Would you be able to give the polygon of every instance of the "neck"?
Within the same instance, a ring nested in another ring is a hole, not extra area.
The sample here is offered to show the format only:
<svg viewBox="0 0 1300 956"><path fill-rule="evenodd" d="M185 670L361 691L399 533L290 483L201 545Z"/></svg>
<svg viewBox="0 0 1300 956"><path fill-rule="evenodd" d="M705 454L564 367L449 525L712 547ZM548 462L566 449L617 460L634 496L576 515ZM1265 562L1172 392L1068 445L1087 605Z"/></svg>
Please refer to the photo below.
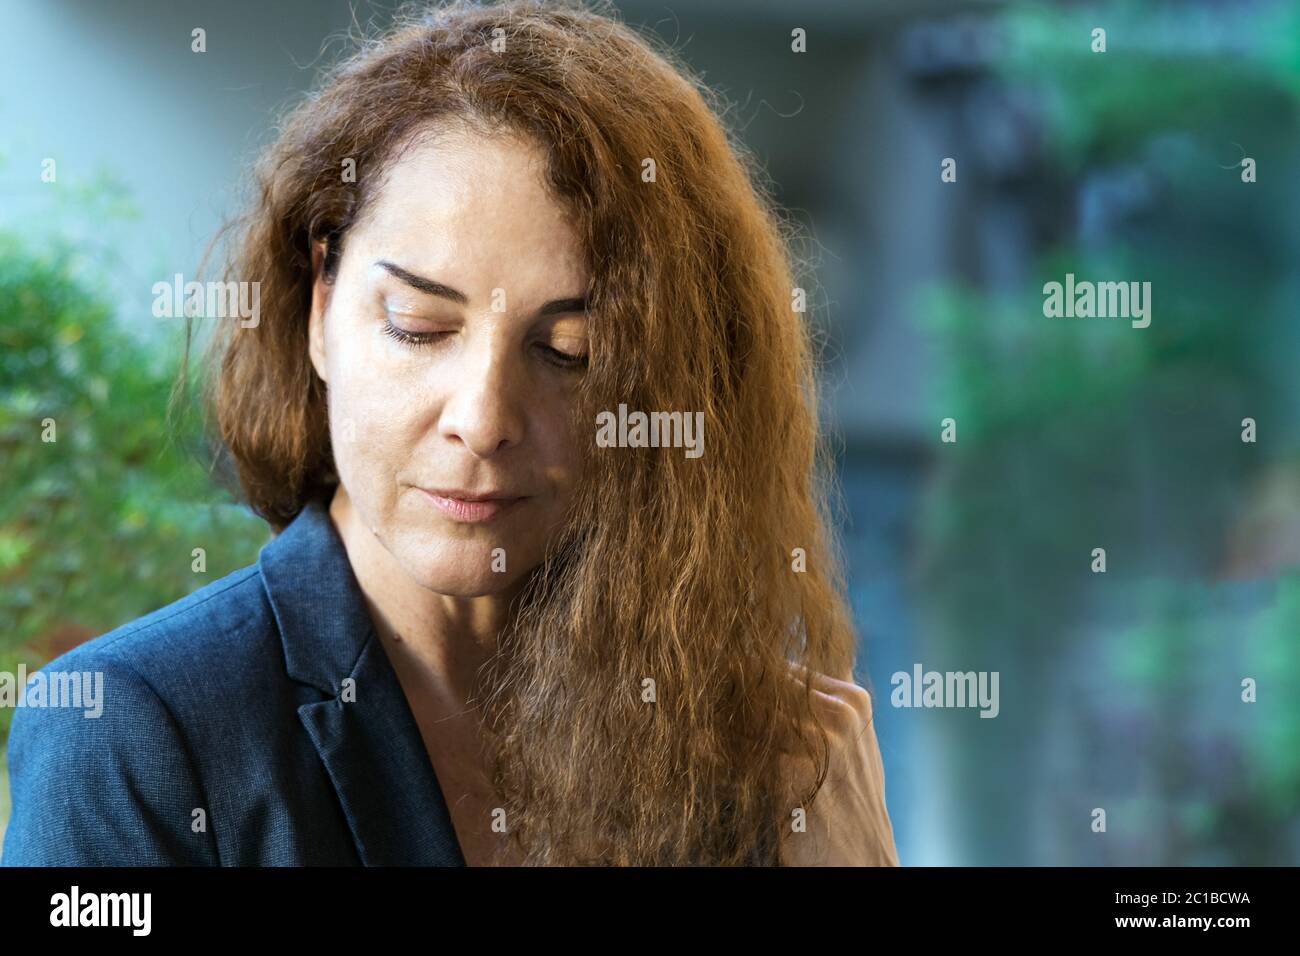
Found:
<svg viewBox="0 0 1300 956"><path fill-rule="evenodd" d="M494 653L499 635L508 622L514 592L473 597L450 596L430 590L414 581L361 518L341 484L330 503L329 514L340 535L379 636L399 675L418 682L421 693L444 705L458 710L472 707L477 696L476 679L479 667Z"/></svg>

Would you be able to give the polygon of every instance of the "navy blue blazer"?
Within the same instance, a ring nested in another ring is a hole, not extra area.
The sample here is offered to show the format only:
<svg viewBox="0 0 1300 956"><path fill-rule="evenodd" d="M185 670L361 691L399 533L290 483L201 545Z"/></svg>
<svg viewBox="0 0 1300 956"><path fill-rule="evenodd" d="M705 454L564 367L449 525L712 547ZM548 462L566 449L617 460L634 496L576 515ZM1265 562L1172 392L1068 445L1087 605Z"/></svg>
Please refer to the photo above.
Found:
<svg viewBox="0 0 1300 956"><path fill-rule="evenodd" d="M46 665L44 671L103 672L102 715L88 718L82 708L16 708L7 747L13 807L0 858L2 865L465 865L441 789L399 681L375 632L345 551L323 502L309 504L289 526L262 549L255 564L227 576L168 606L77 647ZM343 680L355 680L355 700L344 701Z"/></svg>

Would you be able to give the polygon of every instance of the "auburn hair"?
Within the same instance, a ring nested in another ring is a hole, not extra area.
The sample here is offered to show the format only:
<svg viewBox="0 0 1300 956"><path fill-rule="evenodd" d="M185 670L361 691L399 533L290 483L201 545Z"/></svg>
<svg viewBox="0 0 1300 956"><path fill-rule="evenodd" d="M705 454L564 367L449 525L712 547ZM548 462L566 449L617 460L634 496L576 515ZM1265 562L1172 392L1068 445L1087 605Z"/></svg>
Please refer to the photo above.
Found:
<svg viewBox="0 0 1300 956"><path fill-rule="evenodd" d="M815 353L805 313L794 308L797 229L775 204L760 166L724 127L725 106L667 48L627 27L605 3L514 1L491 5L462 2L402 10L389 30L367 38L288 114L257 168L252 200L226 258L226 281L260 282L260 322L252 328L226 322L211 340L205 385L212 425L250 506L277 531L336 484L324 390L306 349L314 243L327 243L333 261L399 149L421 131L451 120L528 136L545 150L549 185L573 216L592 274L589 361L577 402L594 438L597 413L618 408L703 411L707 443L700 459L666 448L588 449L569 520L529 578L511 624L482 672L484 726L509 833L530 864L779 864L778 840L798 806L808 808L827 775L827 732L814 713L809 683L789 679L789 660L837 677L852 673L855 642L832 525L835 511L830 452L819 432ZM812 787L794 793L781 776L779 758L793 750L816 767Z"/></svg>

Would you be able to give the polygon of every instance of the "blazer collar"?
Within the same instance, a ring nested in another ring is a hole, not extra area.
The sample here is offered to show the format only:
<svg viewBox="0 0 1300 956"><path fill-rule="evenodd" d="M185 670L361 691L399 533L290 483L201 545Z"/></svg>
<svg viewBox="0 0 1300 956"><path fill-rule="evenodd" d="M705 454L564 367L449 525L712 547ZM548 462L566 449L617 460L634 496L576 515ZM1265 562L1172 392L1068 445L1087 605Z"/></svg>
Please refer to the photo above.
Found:
<svg viewBox="0 0 1300 956"><path fill-rule="evenodd" d="M363 865L465 865L441 788L395 671L378 639L344 547L323 501L313 501L276 537L260 551L258 565L283 643L288 677L316 688L329 697L298 707L299 716L329 772ZM345 678L351 678L347 702L343 701Z"/></svg>

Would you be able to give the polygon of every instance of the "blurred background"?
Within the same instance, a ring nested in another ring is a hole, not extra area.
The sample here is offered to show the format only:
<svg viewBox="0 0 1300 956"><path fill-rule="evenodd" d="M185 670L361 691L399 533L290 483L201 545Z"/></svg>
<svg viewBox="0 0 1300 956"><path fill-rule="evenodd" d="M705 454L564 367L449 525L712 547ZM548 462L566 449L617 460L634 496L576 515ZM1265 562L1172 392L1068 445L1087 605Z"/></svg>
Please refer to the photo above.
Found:
<svg viewBox="0 0 1300 956"><path fill-rule="evenodd" d="M617 5L626 21L663 38L731 104L725 120L771 175L777 198L805 228L816 265L810 315L824 344L826 424L835 441L846 507L840 527L861 641L859 680L872 687L900 858L907 865L1300 864L1300 123L1300 5L1295 2L971 3L912 0L628 0ZM152 284L195 274L210 237L236 206L279 109L311 84L351 23L383 25L393 4L338 0L0 0L0 449L0 672L40 663L252 561L269 533L208 475L197 420L165 420L182 341L181 320L151 317ZM1151 282L1151 326L1135 329L1126 318L1046 318L1043 284L1077 279ZM927 670L998 672L1000 713L887 706L894 673ZM0 760L0 833L8 816L8 786ZM206 53L191 52L193 28L206 30ZM793 30L806 30L806 52L792 51ZM192 548L202 546L207 570L193 571ZM1094 832L1094 808L1106 810L1106 833ZM0 742L12 714L0 708ZM40 440L53 418L57 442Z"/></svg>

